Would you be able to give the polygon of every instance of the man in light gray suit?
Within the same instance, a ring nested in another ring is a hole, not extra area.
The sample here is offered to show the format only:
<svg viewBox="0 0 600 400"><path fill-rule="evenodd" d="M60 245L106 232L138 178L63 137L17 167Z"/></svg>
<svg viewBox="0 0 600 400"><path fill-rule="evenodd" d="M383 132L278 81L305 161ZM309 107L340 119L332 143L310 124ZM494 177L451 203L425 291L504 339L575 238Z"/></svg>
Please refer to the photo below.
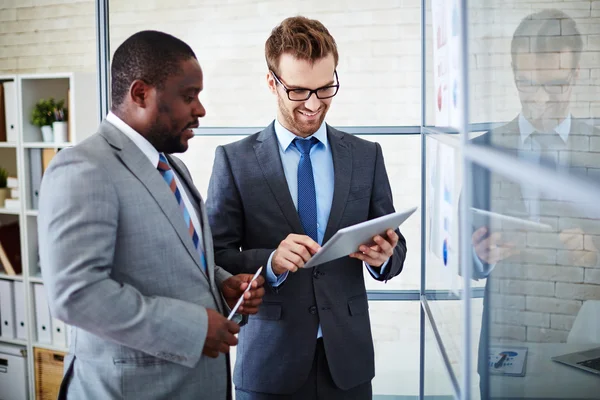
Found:
<svg viewBox="0 0 600 400"><path fill-rule="evenodd" d="M301 267L339 229L393 212L394 207L380 145L341 132L325 124L324 118L340 84L336 70L338 55L334 39L320 22L301 17L284 19L273 31L266 44L267 84L278 102L277 119L263 131L237 142L218 148L207 198L208 215L214 235L215 260L231 273L252 273L263 264L267 282L264 303L240 333L234 378L237 399L371 399L371 381L374 376L374 354L364 277L365 268L376 280L386 281L401 273L406 253L406 243L400 232L389 230L384 237L376 236L374 247L363 246L353 255L308 270Z"/></svg>
<svg viewBox="0 0 600 400"><path fill-rule="evenodd" d="M38 227L41 268L53 316L73 326L69 353L65 360L65 374L60 397L76 399L230 399L229 347L236 345L239 326L223 316L242 294L252 276L248 274L234 276L214 265L211 234L203 202L184 163L169 154L188 150L188 142L205 111L198 98L203 86L202 70L191 48L179 39L161 32L143 31L128 38L115 52L111 69L112 83L112 110L95 135L73 148L60 151L50 164L42 183ZM239 311L246 314L256 313L264 291L262 278L253 283Z"/></svg>

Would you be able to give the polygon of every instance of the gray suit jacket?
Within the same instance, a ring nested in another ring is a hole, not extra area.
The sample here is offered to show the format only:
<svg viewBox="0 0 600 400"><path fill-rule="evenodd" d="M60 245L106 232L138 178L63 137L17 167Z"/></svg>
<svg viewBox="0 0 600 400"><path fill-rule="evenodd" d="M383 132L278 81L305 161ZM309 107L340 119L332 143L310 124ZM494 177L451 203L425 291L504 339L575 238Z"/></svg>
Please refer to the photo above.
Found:
<svg viewBox="0 0 600 400"><path fill-rule="evenodd" d="M310 371L315 351L318 324L321 323L326 353L333 379L339 388L348 389L372 379L374 375L374 353L363 273L365 269L361 261L347 257L289 275L278 289L265 284L266 293L257 315L250 316L247 325L240 331L234 382L237 388L260 392L284 394L296 391L305 381ZM285 179L274 128L272 123L268 128L243 140L217 148L215 161L207 198L207 208L214 240L216 262L231 273L255 272L260 265L266 266L269 256L290 233L305 234ZM338 229L394 212L391 192L380 145L326 127L333 158L335 179L332 207L323 242L327 241ZM406 253L405 239L401 237L382 279L387 281L401 272Z"/></svg>
<svg viewBox="0 0 600 400"><path fill-rule="evenodd" d="M231 275L214 264L211 234L202 200L184 164L173 156L168 159L183 183L201 221L209 276L200 268L200 261L175 198L159 172L133 142L110 123L102 122L98 133L75 147L60 151L52 161L42 180L38 224L39 246L42 272L52 315L73 327L69 354L65 360L65 388L70 399L225 399L229 397L229 362L225 354L213 359L201 355L208 327L206 308L225 311L218 285Z"/></svg>

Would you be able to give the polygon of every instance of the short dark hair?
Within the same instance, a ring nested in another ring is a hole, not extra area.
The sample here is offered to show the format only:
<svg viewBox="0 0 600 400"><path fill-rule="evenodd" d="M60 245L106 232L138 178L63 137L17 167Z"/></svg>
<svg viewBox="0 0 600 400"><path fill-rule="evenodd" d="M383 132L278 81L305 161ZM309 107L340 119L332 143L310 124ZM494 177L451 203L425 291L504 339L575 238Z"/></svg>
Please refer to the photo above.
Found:
<svg viewBox="0 0 600 400"><path fill-rule="evenodd" d="M136 80L141 80L160 89L168 77L179 73L181 62L192 58L196 59L195 53L185 42L173 36L163 32L147 30L136 33L124 41L115 51L111 67L111 92L112 106L117 107L122 104L132 83Z"/></svg>
<svg viewBox="0 0 600 400"><path fill-rule="evenodd" d="M525 38L529 38L528 44L529 48L528 52L536 54L553 52L556 47L555 42L559 37L565 49L571 51L576 65L578 64L580 59L583 48L583 41L575 21L567 14L561 10L553 9L546 9L535 13L531 14L524 18L514 32L511 44L511 53L514 66L514 59L519 50L523 45L520 39Z"/></svg>

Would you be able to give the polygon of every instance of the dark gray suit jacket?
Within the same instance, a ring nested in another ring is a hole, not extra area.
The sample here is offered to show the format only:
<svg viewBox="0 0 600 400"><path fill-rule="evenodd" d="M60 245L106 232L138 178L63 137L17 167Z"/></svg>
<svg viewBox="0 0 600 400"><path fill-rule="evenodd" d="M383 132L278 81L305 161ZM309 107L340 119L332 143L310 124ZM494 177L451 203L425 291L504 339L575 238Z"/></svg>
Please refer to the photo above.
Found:
<svg viewBox="0 0 600 400"><path fill-rule="evenodd" d="M304 383L310 370L315 350L318 324L321 323L326 354L334 382L342 389L348 389L372 379L374 375L374 354L363 273L365 269L361 261L347 257L292 274L277 289L266 284L266 293L258 314L250 317L248 323L240 332L234 381L237 388L259 392L283 394L293 393ZM285 179L273 123L265 130L234 143L218 147L208 192L207 209L213 236L216 263L232 273L254 273L260 265L266 266L269 256L290 233L305 234ZM334 192L331 211L323 242L327 241L338 229L394 212L392 196L380 145L335 130L328 126L327 131L334 164ZM405 240L402 235L384 275L376 279L385 281L401 273L406 253Z"/></svg>

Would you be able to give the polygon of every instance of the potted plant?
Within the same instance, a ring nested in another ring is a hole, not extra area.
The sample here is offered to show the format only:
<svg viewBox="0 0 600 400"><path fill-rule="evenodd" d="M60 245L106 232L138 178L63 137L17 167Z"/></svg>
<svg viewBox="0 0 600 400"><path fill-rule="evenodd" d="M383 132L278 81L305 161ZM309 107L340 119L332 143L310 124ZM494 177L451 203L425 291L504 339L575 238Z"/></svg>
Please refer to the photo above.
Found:
<svg viewBox="0 0 600 400"><path fill-rule="evenodd" d="M31 123L41 129L43 141L46 142L53 142L53 137L52 124L55 120L54 114L54 110L56 107L55 99L51 98L49 99L40 99L35 105L32 112Z"/></svg>
<svg viewBox="0 0 600 400"><path fill-rule="evenodd" d="M62 101L57 102L53 111L55 121L52 123L53 129L55 142L60 143L64 143L68 142L68 127L67 123L68 119L67 110L64 106L64 100L60 100Z"/></svg>
<svg viewBox="0 0 600 400"><path fill-rule="evenodd" d="M0 208L3 208L5 204L5 199L8 198L9 190L7 187L7 185L8 171L0 166Z"/></svg>

